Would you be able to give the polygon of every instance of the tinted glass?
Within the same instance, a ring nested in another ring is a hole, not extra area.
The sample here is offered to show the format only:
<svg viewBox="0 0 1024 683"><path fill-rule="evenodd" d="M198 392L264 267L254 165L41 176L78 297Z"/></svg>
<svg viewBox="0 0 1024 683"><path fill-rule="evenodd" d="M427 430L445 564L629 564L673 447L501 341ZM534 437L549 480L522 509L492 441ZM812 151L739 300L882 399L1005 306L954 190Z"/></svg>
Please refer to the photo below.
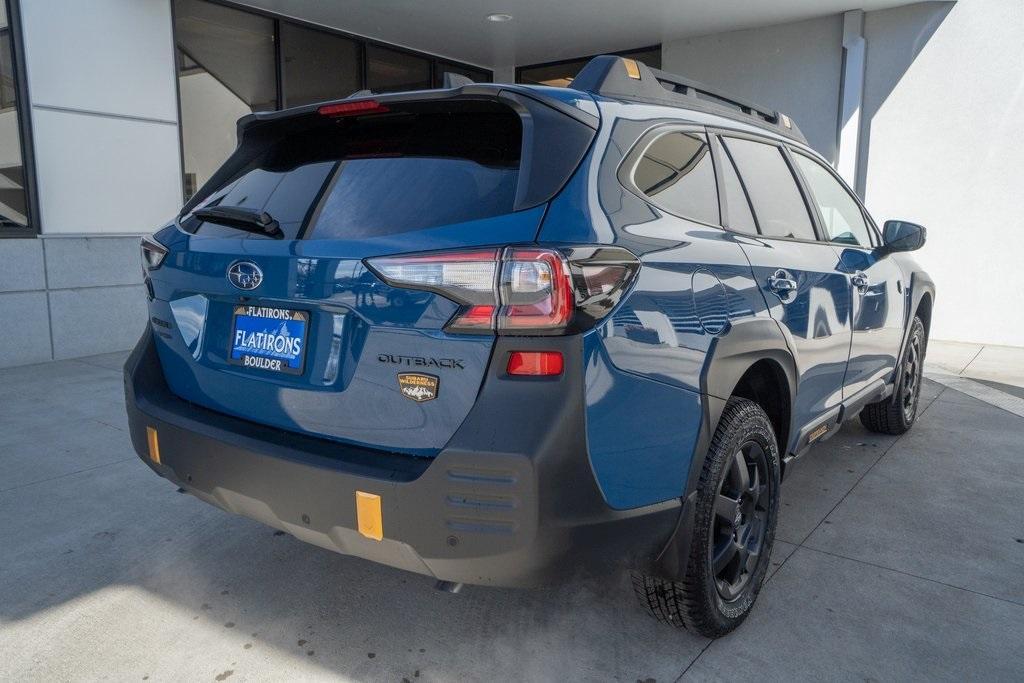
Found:
<svg viewBox="0 0 1024 683"><path fill-rule="evenodd" d="M13 50L5 3L0 2L0 115L4 125L0 126L0 235L9 230L17 231L28 226L28 204L25 186L18 110L17 105L16 75L14 69Z"/></svg>
<svg viewBox="0 0 1024 683"><path fill-rule="evenodd" d="M361 89L360 43L343 37L282 22L281 29L284 80L283 87L285 106L290 107L328 100L344 98Z"/></svg>
<svg viewBox="0 0 1024 683"><path fill-rule="evenodd" d="M177 43L182 135L186 186L193 189L201 187L236 147L236 120L249 113L276 109L278 95L275 63L274 22L265 17L197 0L176 0L174 11Z"/></svg>
<svg viewBox="0 0 1024 683"><path fill-rule="evenodd" d="M638 190L648 197L657 205L675 214L708 223L719 223L718 201L713 163L707 139L703 134L679 131L662 134L649 144L633 170L632 180Z"/></svg>
<svg viewBox="0 0 1024 683"><path fill-rule="evenodd" d="M322 206L309 234L313 239L332 238L357 239L424 229L510 213L513 209L518 177L521 136L521 119L510 110L494 105L479 103L475 112L423 113L414 121L365 133L353 131L353 135L374 135L373 156L359 153L359 146L344 156L326 194Z"/></svg>
<svg viewBox="0 0 1024 683"><path fill-rule="evenodd" d="M376 93L427 89L431 88L431 72L429 60L417 56L369 44L366 49L368 67L366 87Z"/></svg>
<svg viewBox="0 0 1024 683"><path fill-rule="evenodd" d="M336 162L322 161L301 165L290 171L280 171L256 168L247 171L243 175L202 202L200 207L217 206L239 206L267 212L278 221L286 239L296 239L318 195L336 166ZM194 221L194 225L190 227L196 234L213 237L240 237L239 231L216 223ZM269 239L261 235L250 234L246 237L260 239Z"/></svg>
<svg viewBox="0 0 1024 683"><path fill-rule="evenodd" d="M805 178L822 219L826 237L831 241L847 244L865 246L871 246L869 231L862 212L857 202L829 171L818 162L796 152L793 157Z"/></svg>
<svg viewBox="0 0 1024 683"><path fill-rule="evenodd" d="M780 149L774 145L736 138L723 138L725 145L735 164L750 198L761 233L766 236L814 240L815 234L809 213L790 169Z"/></svg>
<svg viewBox="0 0 1024 683"><path fill-rule="evenodd" d="M313 217L305 236L312 239L356 239L412 231L510 213L513 209L518 180L521 139L521 120L511 109L495 103L470 101L461 103L409 104L403 112L396 107L386 116L331 119L313 116L307 127L292 130L243 168L232 181L203 200L199 206L239 206L266 211L278 221L287 239L299 237L306 222ZM269 239L225 226L188 217L182 226L201 236L224 236Z"/></svg>
<svg viewBox="0 0 1024 683"><path fill-rule="evenodd" d="M757 234L758 230L750 206L749 201L728 152L724 152L722 168L723 188L725 198L729 228L733 230L750 234Z"/></svg>

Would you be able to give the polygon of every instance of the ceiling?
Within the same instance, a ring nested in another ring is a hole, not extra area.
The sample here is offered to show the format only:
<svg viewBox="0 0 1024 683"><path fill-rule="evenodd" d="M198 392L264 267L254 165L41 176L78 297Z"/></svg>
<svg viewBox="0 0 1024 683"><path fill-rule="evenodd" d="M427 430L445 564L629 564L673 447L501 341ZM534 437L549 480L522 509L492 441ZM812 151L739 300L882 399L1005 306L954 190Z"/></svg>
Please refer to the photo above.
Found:
<svg viewBox="0 0 1024 683"><path fill-rule="evenodd" d="M854 9L874 10L910 4L904 0L475 0L243 0L245 4L387 42L490 68L500 68L555 60L657 44L673 39L807 19ZM485 19L494 12L512 15L512 20L500 24Z"/></svg>

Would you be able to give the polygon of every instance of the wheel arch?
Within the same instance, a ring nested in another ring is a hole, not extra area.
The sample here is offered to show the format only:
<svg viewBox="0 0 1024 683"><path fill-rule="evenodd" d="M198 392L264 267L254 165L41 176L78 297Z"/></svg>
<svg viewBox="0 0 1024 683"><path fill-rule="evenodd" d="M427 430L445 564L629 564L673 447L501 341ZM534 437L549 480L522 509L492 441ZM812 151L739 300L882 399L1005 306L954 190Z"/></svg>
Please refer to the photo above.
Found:
<svg viewBox="0 0 1024 683"><path fill-rule="evenodd" d="M783 427L778 429L786 435L778 434L780 459L790 450L787 441L793 440L792 411L797 389L796 363L777 322L769 318L749 318L732 324L726 332L712 340L701 376L701 390L706 402L701 430L692 458L683 497L683 503L677 527L656 560L657 574L667 579L679 580L685 575L693 529L696 488L711 441L730 396L764 391L765 384L775 383L775 397L786 395L786 408L773 407L765 412L784 422ZM761 399L765 400L766 393L761 393Z"/></svg>

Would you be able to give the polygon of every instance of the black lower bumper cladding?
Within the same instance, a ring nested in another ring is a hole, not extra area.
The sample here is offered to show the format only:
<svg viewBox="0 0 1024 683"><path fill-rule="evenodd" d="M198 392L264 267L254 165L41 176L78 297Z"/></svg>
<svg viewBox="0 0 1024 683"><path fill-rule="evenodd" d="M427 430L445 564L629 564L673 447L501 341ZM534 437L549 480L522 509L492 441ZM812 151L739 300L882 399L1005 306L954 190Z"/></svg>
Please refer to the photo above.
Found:
<svg viewBox="0 0 1024 683"><path fill-rule="evenodd" d="M515 379L503 375L509 343L498 339L493 363L474 408L446 448L433 459L365 449L272 428L210 411L176 397L166 385L151 331L147 331L125 365L126 402L133 444L141 459L162 476L206 502L288 532L311 544L448 581L487 585L518 586L550 583L581 572L603 572L619 567L655 571L653 564L675 530L681 513L679 500L624 512L609 508L600 494L586 454L581 370L579 338L517 339L515 350L560 350L566 357L567 373L556 379ZM383 539L374 541L357 531L356 491L380 495ZM150 458L149 428L158 434L159 463Z"/></svg>

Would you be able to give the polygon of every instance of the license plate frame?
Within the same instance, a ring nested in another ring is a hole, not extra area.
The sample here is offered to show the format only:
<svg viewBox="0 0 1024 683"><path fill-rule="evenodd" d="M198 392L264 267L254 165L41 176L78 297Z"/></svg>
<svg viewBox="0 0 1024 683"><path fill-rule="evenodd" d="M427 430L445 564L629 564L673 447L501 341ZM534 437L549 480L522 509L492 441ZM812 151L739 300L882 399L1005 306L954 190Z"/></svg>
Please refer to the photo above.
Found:
<svg viewBox="0 0 1024 683"><path fill-rule="evenodd" d="M274 374L299 375L304 373L306 350L310 327L310 315L308 311L280 307L240 304L233 307L227 353L227 362L232 365ZM297 353L293 353L294 342L297 338L299 347ZM241 337L239 326L242 322ZM278 334L287 330L287 334Z"/></svg>

